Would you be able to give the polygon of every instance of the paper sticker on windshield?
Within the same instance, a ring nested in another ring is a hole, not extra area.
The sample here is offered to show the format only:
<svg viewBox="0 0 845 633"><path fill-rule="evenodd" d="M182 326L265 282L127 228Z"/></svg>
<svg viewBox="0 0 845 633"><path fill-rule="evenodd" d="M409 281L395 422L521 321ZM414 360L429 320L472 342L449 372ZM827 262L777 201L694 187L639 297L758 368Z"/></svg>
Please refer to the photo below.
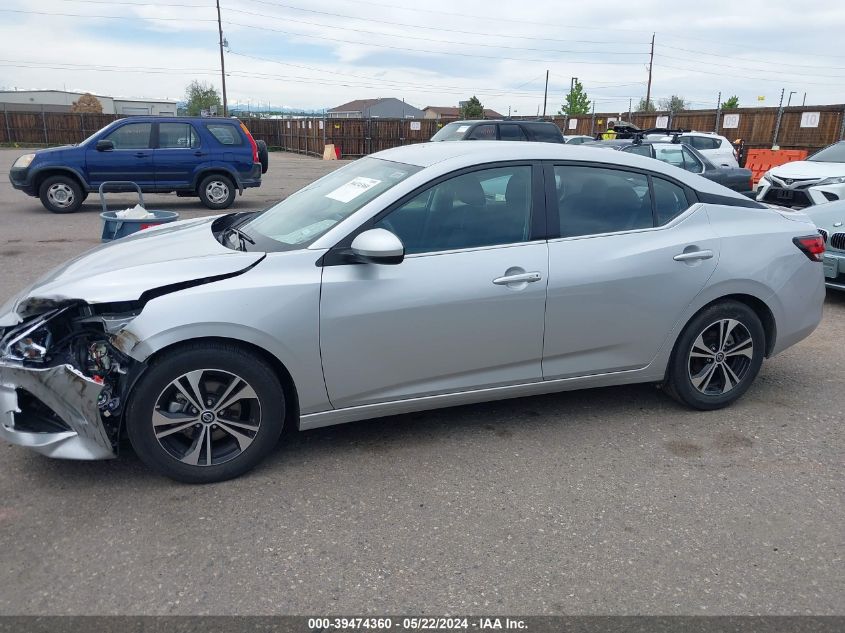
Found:
<svg viewBox="0 0 845 633"><path fill-rule="evenodd" d="M379 184L382 180L378 180L364 177L357 177L331 192L325 195L325 197L345 203L350 201Z"/></svg>
<svg viewBox="0 0 845 633"><path fill-rule="evenodd" d="M459 126L456 132L458 133L462 133L467 131L468 130L470 126L468 125L464 125L466 126Z"/></svg>

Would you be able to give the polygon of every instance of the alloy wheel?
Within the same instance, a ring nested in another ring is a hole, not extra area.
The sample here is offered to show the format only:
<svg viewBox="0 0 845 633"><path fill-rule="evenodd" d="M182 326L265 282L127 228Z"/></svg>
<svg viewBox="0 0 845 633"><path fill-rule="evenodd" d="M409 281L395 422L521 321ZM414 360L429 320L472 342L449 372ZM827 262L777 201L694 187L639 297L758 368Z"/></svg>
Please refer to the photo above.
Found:
<svg viewBox="0 0 845 633"><path fill-rule="evenodd" d="M157 398L152 417L155 436L161 447L177 460L193 466L209 466L221 464L239 456L251 445L258 433L261 422L261 407L256 392L248 382L233 373L217 369L200 369L183 374L168 384Z"/></svg>
<svg viewBox="0 0 845 633"><path fill-rule="evenodd" d="M688 376L694 388L705 395L720 395L730 392L742 381L751 366L754 355L754 348L751 334L746 326L738 320L728 318L719 320L707 326L698 336L693 343L688 355Z"/></svg>

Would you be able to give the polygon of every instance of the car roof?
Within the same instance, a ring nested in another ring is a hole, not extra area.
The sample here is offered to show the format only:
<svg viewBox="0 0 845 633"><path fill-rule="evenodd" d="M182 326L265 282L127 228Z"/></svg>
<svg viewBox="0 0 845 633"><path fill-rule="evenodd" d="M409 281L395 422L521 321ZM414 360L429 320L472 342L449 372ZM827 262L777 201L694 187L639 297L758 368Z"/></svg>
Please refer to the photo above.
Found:
<svg viewBox="0 0 845 633"><path fill-rule="evenodd" d="M607 152L607 148L591 146L587 144L573 145L554 143L511 141L478 141L445 143L433 142L409 145L386 150L370 155L370 157L428 168L446 162L449 168L454 170L492 162L522 160L562 160L578 162L591 162L608 166L632 167L666 175L686 184L691 188L703 192L746 199L742 195L731 191L707 179L655 159L625 152Z"/></svg>
<svg viewBox="0 0 845 633"><path fill-rule="evenodd" d="M542 124L551 125L557 127L555 123L550 121L534 120L496 119L484 119L480 120L464 120L450 121L447 125L457 124L466 125L493 123L511 123L534 124Z"/></svg>

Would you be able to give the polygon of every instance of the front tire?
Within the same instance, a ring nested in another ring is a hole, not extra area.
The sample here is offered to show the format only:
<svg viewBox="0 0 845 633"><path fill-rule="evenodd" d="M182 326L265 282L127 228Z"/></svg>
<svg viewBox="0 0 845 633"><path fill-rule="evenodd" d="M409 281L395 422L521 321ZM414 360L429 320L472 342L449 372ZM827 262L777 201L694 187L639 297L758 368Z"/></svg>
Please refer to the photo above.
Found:
<svg viewBox="0 0 845 633"><path fill-rule="evenodd" d="M181 348L154 361L135 387L127 411L127 432L133 448L144 463L161 474L185 483L210 483L234 478L253 468L275 447L283 428L285 413L285 394L274 371L266 361L234 345L222 343L199 343Z"/></svg>
<svg viewBox="0 0 845 633"><path fill-rule="evenodd" d="M666 391L677 400L693 408L707 410L722 408L732 403L745 393L759 372L765 352L765 331L757 314L745 304L735 301L723 301L704 309L687 324L676 344L667 372Z"/></svg>
<svg viewBox="0 0 845 633"><path fill-rule="evenodd" d="M59 214L73 213L79 209L85 197L81 187L75 179L69 176L57 175L46 178L39 187L39 197L44 207L51 212Z"/></svg>
<svg viewBox="0 0 845 633"><path fill-rule="evenodd" d="M214 174L204 178L200 183L198 190L198 194L203 205L212 210L221 210L230 207L234 202L236 191L233 181L230 177L220 174Z"/></svg>

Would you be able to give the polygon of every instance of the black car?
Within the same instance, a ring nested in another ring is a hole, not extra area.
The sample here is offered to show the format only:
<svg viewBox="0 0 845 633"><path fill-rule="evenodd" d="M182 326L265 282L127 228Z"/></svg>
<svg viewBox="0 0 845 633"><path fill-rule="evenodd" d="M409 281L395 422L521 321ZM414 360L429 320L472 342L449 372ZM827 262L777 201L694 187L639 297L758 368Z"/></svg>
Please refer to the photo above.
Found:
<svg viewBox="0 0 845 633"><path fill-rule="evenodd" d="M638 154L656 159L700 175L735 191L751 197L755 195L753 188L753 173L747 169L715 165L697 150L683 142L674 142L642 139L636 138L630 139L619 139L584 143L583 147L601 147Z"/></svg>
<svg viewBox="0 0 845 633"><path fill-rule="evenodd" d="M526 141L541 142L564 143L564 139L560 130L554 123L546 121L485 120L455 121L444 126L429 140L434 141L491 140Z"/></svg>

